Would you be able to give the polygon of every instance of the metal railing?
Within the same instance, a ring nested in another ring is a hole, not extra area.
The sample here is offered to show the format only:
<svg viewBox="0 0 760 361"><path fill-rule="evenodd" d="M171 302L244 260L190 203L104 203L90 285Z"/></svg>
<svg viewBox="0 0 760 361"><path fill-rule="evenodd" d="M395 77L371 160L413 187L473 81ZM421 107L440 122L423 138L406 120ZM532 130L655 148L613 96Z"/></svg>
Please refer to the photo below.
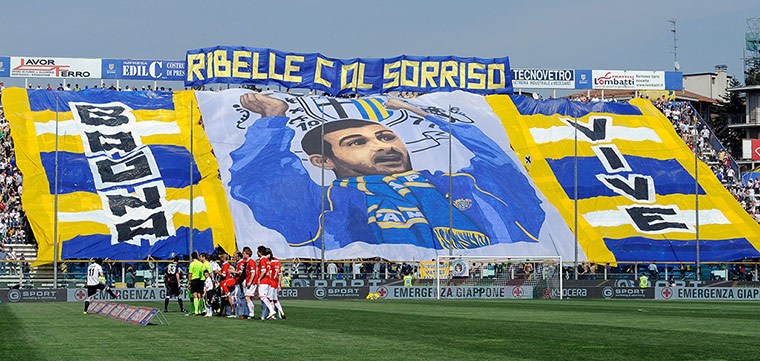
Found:
<svg viewBox="0 0 760 361"><path fill-rule="evenodd" d="M760 262L700 262L701 275L696 273L696 264L692 262L659 262L655 264L657 271L652 273L649 268L651 262L637 262L613 264L604 264L588 262L579 262L577 268L573 267L574 262L563 262L563 279L574 279L577 272L578 280L635 280L643 273L650 277L650 281L671 279L676 280L715 280L738 281L759 281L760 269ZM406 272L411 274L417 283L432 283L433 279L420 281L421 262L358 261L352 260L327 262L327 273L321 274L321 260L281 260L283 275L287 274L293 280L368 280L387 281L400 280ZM81 260L59 261L58 284L54 285L54 274L52 265L47 264L34 267L27 261L7 261L0 261L0 288L16 287L27 288L73 288L84 287L86 280L86 269L90 262ZM130 261L105 261L102 267L107 284L120 288L164 287L164 273L165 266L173 261L156 260L152 261ZM483 262L480 270L487 269L500 279L530 279L530 272L525 271L525 265L532 262L501 264L497 262ZM186 271L188 262L183 260L179 266ZM476 270L471 276L479 276Z"/></svg>

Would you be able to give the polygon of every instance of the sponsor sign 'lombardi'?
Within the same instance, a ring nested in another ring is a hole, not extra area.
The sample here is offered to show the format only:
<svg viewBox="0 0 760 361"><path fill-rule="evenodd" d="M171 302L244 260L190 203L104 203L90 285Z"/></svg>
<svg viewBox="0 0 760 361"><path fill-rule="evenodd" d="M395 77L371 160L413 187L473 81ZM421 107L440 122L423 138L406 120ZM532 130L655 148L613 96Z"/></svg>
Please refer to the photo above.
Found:
<svg viewBox="0 0 760 361"><path fill-rule="evenodd" d="M592 75L593 79L592 86L593 89L628 89L632 90L636 89L665 90L665 71L630 71L608 70L593 70Z"/></svg>

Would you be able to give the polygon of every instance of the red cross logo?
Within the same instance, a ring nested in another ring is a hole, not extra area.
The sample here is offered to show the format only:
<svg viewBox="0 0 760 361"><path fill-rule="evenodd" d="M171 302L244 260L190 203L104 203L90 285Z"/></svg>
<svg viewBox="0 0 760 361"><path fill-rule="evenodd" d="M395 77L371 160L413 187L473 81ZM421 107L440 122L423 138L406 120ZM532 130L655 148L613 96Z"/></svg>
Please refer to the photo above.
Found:
<svg viewBox="0 0 760 361"><path fill-rule="evenodd" d="M85 300L87 296L87 292L83 289L77 289L75 292L75 298L77 301L81 301Z"/></svg>
<svg viewBox="0 0 760 361"><path fill-rule="evenodd" d="M387 296L388 292L385 286L382 286L378 288L377 293L380 297L380 298L384 299Z"/></svg>
<svg viewBox="0 0 760 361"><path fill-rule="evenodd" d="M522 287L518 286L516 287L514 287L512 291L512 294L514 298L522 298L522 297L524 294Z"/></svg>
<svg viewBox="0 0 760 361"><path fill-rule="evenodd" d="M662 295L663 299L669 299L672 297L673 293L671 288L669 287L664 287L661 292L661 297Z"/></svg>

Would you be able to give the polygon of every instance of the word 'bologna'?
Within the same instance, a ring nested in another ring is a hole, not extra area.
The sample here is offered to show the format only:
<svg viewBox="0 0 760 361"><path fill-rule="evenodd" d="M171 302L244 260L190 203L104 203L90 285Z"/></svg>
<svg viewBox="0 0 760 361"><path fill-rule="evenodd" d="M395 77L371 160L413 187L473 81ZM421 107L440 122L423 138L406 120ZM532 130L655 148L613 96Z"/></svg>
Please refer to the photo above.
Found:
<svg viewBox="0 0 760 361"><path fill-rule="evenodd" d="M289 88L306 88L319 90L336 95L347 93L374 94L392 91L431 92L461 90L481 94L512 93L512 86L508 57L490 59L443 56L420 57L404 55L392 58L372 59L357 58L351 59L338 59L326 57L317 53L307 54L283 52L278 50L246 47L217 47L187 51L187 71L186 86L199 86L211 83L233 83L238 84L277 85Z"/></svg>

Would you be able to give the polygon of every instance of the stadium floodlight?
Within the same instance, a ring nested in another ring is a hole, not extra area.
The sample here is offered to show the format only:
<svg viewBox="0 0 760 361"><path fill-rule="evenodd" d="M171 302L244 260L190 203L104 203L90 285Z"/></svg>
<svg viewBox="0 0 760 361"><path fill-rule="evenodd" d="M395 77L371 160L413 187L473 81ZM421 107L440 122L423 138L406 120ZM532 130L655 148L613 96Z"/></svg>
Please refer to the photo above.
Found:
<svg viewBox="0 0 760 361"><path fill-rule="evenodd" d="M436 256L435 269L436 299L442 298L509 299L546 299L563 298L563 281L562 258L558 256L535 256L523 257L501 256Z"/></svg>

